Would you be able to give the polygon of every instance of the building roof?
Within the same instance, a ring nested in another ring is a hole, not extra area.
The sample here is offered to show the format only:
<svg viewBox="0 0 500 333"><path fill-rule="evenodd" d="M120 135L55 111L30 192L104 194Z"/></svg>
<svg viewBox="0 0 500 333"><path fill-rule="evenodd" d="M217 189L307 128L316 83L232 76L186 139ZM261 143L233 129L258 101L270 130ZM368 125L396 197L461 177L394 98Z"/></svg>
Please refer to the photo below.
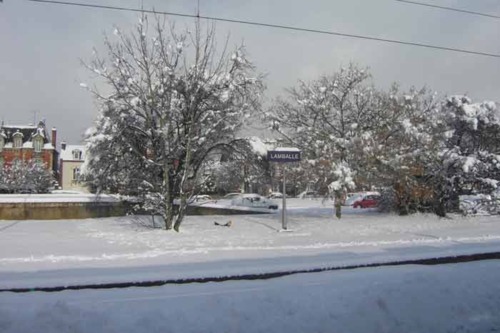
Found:
<svg viewBox="0 0 500 333"><path fill-rule="evenodd" d="M83 161L85 158L85 145L66 145L65 149L61 149L60 154L60 160L67 161ZM81 157L80 159L75 158L73 151L76 151L74 150L78 150L82 152Z"/></svg>
<svg viewBox="0 0 500 333"><path fill-rule="evenodd" d="M32 138L37 135L43 137L44 149L54 148L51 144L50 140L50 136L46 133L45 123L41 121L38 126L32 125L0 125L0 134L4 139L7 147L8 143L13 141L13 137L16 133L20 133L22 137L23 143L23 147L30 147L28 143L32 142Z"/></svg>

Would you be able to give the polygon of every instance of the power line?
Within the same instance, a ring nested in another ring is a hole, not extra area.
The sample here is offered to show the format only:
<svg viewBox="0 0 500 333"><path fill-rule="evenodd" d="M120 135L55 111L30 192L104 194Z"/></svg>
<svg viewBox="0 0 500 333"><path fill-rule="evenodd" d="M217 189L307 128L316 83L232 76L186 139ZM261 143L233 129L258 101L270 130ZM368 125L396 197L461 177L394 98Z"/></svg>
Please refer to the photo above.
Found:
<svg viewBox="0 0 500 333"><path fill-rule="evenodd" d="M491 18L500 19L500 16L484 13L466 10L450 7L442 6L414 1L402 0L394 0L396 1L409 4L427 7L437 8L440 9L452 11L469 14L482 16Z"/></svg>
<svg viewBox="0 0 500 333"><path fill-rule="evenodd" d="M105 9L143 13L150 13L171 16L176 16L180 17L201 19L240 24L296 31L322 34L359 39L395 44L420 47L469 54L489 57L500 58L500 54L496 54L478 51L469 50L421 43L374 37L330 31L289 26L251 21L224 18L218 17L187 14L173 12L149 10L123 7L89 4L54 0L26 0L33 2L48 4L66 5L70 6Z"/></svg>

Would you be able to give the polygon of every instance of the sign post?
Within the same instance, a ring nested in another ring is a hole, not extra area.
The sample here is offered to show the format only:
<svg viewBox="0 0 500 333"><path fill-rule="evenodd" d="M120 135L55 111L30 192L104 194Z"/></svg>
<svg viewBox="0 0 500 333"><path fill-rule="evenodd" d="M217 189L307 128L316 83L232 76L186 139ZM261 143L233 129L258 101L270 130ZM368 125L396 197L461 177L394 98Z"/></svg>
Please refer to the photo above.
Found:
<svg viewBox="0 0 500 333"><path fill-rule="evenodd" d="M283 166L283 177L282 204L282 228L283 230L287 230L286 208L286 168L284 163Z"/></svg>
<svg viewBox="0 0 500 333"><path fill-rule="evenodd" d="M271 151L268 151L267 155L268 161L282 163L283 165L283 186L282 193L283 197L282 206L282 229L287 231L286 206L286 168L284 163L299 162L301 159L301 151L297 148L277 148Z"/></svg>

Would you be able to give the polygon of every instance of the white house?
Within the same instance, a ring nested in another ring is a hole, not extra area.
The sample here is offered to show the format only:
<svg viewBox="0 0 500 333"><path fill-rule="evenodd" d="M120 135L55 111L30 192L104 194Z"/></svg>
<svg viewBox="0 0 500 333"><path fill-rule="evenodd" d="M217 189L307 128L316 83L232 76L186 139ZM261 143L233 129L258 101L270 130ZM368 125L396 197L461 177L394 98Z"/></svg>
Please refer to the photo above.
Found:
<svg viewBox="0 0 500 333"><path fill-rule="evenodd" d="M64 142L62 142L61 145L60 157L59 161L60 163L59 167L60 173L60 184L63 190L72 190L84 192L88 192L88 189L79 181L81 167L84 161L85 157L85 145L68 145Z"/></svg>

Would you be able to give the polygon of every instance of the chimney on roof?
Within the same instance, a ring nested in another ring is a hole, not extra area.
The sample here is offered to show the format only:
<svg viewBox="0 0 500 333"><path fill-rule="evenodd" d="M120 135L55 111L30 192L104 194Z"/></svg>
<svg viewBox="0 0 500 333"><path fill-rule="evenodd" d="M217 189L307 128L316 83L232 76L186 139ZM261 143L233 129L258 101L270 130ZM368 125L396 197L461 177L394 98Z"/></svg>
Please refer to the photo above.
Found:
<svg viewBox="0 0 500 333"><path fill-rule="evenodd" d="M52 144L55 150L56 146L57 132L57 130L54 126L51 131L51 138Z"/></svg>
<svg viewBox="0 0 500 333"><path fill-rule="evenodd" d="M61 150L65 150L66 148L66 143L67 142L63 141L61 143Z"/></svg>

